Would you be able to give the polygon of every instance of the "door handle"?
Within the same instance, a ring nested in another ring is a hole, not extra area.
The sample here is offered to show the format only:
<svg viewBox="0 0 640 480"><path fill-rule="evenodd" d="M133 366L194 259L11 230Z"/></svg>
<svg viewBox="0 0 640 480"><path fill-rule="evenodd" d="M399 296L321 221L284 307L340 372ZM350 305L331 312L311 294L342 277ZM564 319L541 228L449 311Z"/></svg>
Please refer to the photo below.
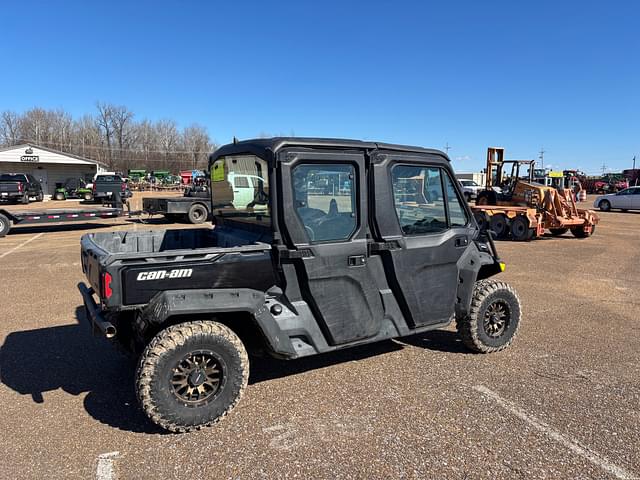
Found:
<svg viewBox="0 0 640 480"><path fill-rule="evenodd" d="M350 267L363 266L366 264L366 256L364 255L356 255L354 256L349 256L348 259L348 266Z"/></svg>
<svg viewBox="0 0 640 480"><path fill-rule="evenodd" d="M468 237L464 236L460 236L455 238L455 242L454 243L455 247L465 247L467 246L469 242Z"/></svg>

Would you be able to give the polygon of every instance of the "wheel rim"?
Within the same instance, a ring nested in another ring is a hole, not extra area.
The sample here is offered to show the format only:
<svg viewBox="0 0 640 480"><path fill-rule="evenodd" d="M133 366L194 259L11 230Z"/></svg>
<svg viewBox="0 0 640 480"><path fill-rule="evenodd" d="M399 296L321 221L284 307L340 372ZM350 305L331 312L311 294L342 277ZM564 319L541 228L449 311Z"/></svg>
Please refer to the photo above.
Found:
<svg viewBox="0 0 640 480"><path fill-rule="evenodd" d="M497 338L503 336L509 326L511 315L510 309L507 303L501 300L496 300L487 307L483 320L483 324L485 332L490 338Z"/></svg>
<svg viewBox="0 0 640 480"><path fill-rule="evenodd" d="M199 208L195 208L192 213L192 216L194 220L203 220L201 219L205 216L204 215L203 209Z"/></svg>
<svg viewBox="0 0 640 480"><path fill-rule="evenodd" d="M526 228L523 224L524 223L517 221L519 222L514 222L513 229L514 236L520 237L524 235Z"/></svg>
<svg viewBox="0 0 640 480"><path fill-rule="evenodd" d="M178 400L188 406L195 407L205 404L212 400L220 390L224 379L224 371L221 363L212 351L204 350L191 352L181 359L172 370L170 383L174 394Z"/></svg>

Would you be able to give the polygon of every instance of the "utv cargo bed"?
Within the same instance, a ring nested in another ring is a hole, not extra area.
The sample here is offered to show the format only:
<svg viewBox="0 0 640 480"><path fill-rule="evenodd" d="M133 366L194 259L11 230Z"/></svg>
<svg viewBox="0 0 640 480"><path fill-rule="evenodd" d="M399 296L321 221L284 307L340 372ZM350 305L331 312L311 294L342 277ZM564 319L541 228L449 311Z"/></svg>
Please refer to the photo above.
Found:
<svg viewBox="0 0 640 480"><path fill-rule="evenodd" d="M265 233L242 230L235 228L220 227L213 229L197 229L150 231L108 232L91 233L82 237L82 267L94 291L99 293L105 305L120 305L124 308L148 303L157 293L166 290L216 288L224 288L234 276L243 275L257 289L275 284L272 274L262 275L258 272L272 272L270 252L271 248Z"/></svg>

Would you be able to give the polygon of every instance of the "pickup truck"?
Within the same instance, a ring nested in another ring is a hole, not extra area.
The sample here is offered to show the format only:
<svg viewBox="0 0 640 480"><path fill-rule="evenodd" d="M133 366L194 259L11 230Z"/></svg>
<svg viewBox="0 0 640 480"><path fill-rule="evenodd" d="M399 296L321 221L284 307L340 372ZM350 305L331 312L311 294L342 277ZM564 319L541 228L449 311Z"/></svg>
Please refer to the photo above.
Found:
<svg viewBox="0 0 640 480"><path fill-rule="evenodd" d="M127 184L119 175L111 174L99 174L95 176L92 186L92 197L95 201L100 202L111 201L114 196L114 192L120 192L120 195L123 200L132 197L132 192L128 189Z"/></svg>
<svg viewBox="0 0 640 480"><path fill-rule="evenodd" d="M174 222L182 220L185 220L193 224L200 224L205 222L209 217L212 210L211 199L211 195L208 188L199 187L195 188L191 187L186 189L184 195L180 197L173 196L169 197L153 197L143 198L143 212L153 215L158 214L163 215L166 219Z"/></svg>
<svg viewBox="0 0 640 480"><path fill-rule="evenodd" d="M502 281L489 279L504 270L490 235L478 227L445 154L438 150L353 140L273 138L242 141L221 147L210 156L211 190L215 200L215 228L103 232L84 235L81 240L81 266L89 284L79 283L86 315L94 332L138 356L135 384L140 407L153 422L172 432L184 432L211 425L231 411L243 394L249 378L249 352L264 352L280 359L294 359L444 327L455 321L462 342L473 351L487 353L505 349L516 337L522 312L516 290ZM233 181L239 174L255 178L253 197L237 199Z"/></svg>
<svg viewBox="0 0 640 480"><path fill-rule="evenodd" d="M0 200L11 201L18 203L29 204L30 198L35 197L36 201L43 201L44 197L42 187L39 181L29 174L17 173L7 173L5 174L0 174Z"/></svg>

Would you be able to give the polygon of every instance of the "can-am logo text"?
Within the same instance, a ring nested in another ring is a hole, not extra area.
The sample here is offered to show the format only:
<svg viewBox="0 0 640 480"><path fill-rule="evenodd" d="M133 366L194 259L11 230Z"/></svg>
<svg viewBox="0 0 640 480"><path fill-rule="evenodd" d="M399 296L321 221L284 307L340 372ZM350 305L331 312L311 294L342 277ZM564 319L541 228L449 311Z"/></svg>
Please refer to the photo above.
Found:
<svg viewBox="0 0 640 480"><path fill-rule="evenodd" d="M161 270L145 272L138 273L137 280L140 281L155 280L188 278L192 276L192 269L176 269L172 270Z"/></svg>

